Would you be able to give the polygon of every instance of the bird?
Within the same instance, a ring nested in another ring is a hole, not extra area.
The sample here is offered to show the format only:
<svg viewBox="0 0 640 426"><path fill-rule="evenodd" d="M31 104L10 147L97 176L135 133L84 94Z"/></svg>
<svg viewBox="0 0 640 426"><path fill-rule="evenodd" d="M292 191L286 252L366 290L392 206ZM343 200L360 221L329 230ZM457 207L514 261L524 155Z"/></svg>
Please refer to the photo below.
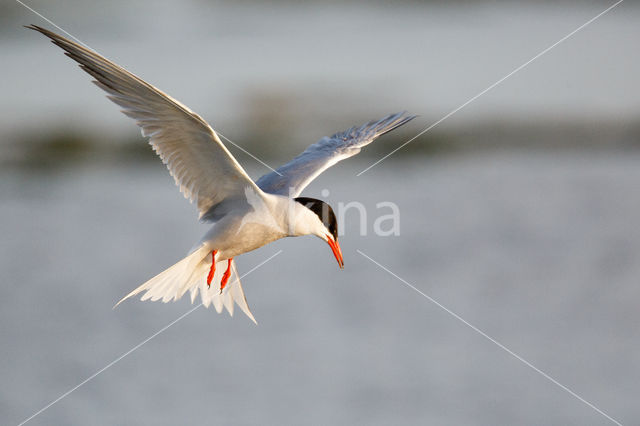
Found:
<svg viewBox="0 0 640 426"><path fill-rule="evenodd" d="M235 257L285 237L313 235L328 243L340 268L345 266L338 238L338 224L332 208L322 200L300 196L304 188L321 173L338 162L355 155L378 137L407 123L417 117L405 111L389 115L320 139L291 161L253 181L224 145L215 131L203 118L175 99L89 48L37 25L27 25L28 29L34 30L47 37L94 79L94 83L129 117L134 119L155 152L165 164L185 198L196 204L200 221L212 225L187 256L132 291L116 304L142 293L141 300L169 302L178 300L189 291L193 304L199 293L204 307L214 306L219 314L225 308L232 317L235 303L253 322L257 323L249 307L241 285L235 262Z"/></svg>

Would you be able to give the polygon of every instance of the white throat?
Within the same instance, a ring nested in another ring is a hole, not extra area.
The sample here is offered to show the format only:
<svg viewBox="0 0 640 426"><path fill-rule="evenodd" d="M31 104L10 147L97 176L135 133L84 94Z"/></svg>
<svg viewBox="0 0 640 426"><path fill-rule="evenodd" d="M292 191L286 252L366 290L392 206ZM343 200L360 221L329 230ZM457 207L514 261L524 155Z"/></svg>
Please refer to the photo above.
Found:
<svg viewBox="0 0 640 426"><path fill-rule="evenodd" d="M316 235L321 237L328 232L322 222L317 215L306 207L292 199L289 199L287 203L287 216L286 218L290 236Z"/></svg>

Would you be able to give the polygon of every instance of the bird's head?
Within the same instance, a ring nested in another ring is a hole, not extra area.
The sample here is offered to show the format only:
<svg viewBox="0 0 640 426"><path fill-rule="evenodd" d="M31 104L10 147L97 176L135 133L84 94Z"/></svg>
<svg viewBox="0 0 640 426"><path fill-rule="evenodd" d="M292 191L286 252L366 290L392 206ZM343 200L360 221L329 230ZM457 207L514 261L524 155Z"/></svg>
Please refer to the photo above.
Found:
<svg viewBox="0 0 640 426"><path fill-rule="evenodd" d="M302 213L298 218L299 222L296 227L299 228L299 235L315 235L327 242L331 248L334 255L341 269L344 267L344 262L340 247L338 243L338 230L336 217L331 207L323 201L316 199L305 197L299 197L294 199L296 203L303 206Z"/></svg>

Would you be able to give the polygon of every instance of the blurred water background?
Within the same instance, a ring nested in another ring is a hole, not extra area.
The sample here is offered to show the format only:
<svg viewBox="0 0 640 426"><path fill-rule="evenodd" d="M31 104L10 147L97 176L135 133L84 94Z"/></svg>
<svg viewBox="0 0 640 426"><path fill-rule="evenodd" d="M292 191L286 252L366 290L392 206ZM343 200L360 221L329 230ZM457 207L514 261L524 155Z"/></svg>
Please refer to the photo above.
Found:
<svg viewBox="0 0 640 426"><path fill-rule="evenodd" d="M404 108L421 116L367 148L361 155L326 172L304 192L333 204L358 201L367 207L367 235L361 236L359 216L348 213L342 242L347 269L339 272L326 245L311 237L283 240L237 259L241 274L282 249L281 254L242 280L259 325L200 308L29 422L35 424L532 424L613 424L355 252L360 250L493 337L624 424L638 424L640 381L639 281L640 273L640 115L638 42L640 7L627 1L362 176L354 175L612 4L607 2L340 2L299 4L292 2L94 2L37 0L27 3L90 46L185 103L235 142L273 166L285 161L322 136ZM3 424L17 424L192 308L187 300L171 304L127 302L116 310L110 308L127 292L182 257L206 229L130 121L119 113L59 49L20 25L35 23L54 29L18 3L0 2L0 54L2 58L2 97L0 101L0 275L4 297L0 298L0 414ZM392 201L400 207L400 236L378 237L372 232L380 201ZM231 145L230 149L255 179L268 170Z"/></svg>

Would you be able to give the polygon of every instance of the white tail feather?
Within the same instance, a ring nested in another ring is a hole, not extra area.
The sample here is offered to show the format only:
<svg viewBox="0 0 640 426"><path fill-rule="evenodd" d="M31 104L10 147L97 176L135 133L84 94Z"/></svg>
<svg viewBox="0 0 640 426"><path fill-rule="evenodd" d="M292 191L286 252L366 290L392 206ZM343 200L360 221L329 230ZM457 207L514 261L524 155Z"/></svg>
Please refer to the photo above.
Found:
<svg viewBox="0 0 640 426"><path fill-rule="evenodd" d="M219 314L225 307L230 315L234 314L234 301L240 308L253 322L257 323L249 308L240 282L240 278L235 265L235 261L231 261L231 275L227 284L221 293L220 288L220 283L227 266L227 260L216 261L216 269L210 288L207 284L206 280L211 266L210 249L202 246L172 266L148 281L127 295L114 306L114 308L127 299L145 291L140 300L162 301L166 302L178 300L188 291L190 290L191 302L194 303L199 291L204 306L208 308L211 303Z"/></svg>

